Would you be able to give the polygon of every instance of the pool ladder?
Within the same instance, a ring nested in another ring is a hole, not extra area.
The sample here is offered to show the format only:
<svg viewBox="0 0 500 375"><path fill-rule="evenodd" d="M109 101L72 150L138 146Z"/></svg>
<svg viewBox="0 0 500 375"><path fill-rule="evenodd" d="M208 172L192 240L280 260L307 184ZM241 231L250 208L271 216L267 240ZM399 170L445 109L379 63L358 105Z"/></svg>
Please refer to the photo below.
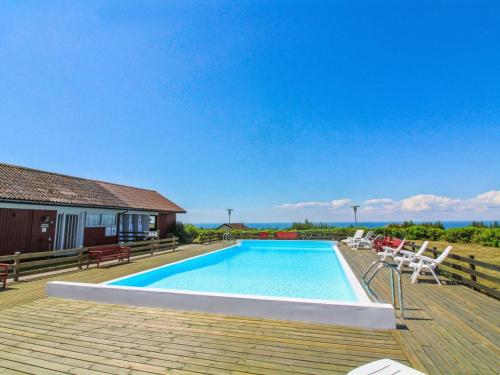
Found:
<svg viewBox="0 0 500 375"><path fill-rule="evenodd" d="M394 273L397 277L398 291L398 297L400 313L402 319L404 319L404 312L403 295L401 278L401 274L396 265L381 260L377 260L372 263L365 272L362 277L362 284L366 291L378 302L382 302L377 294L373 290L370 286L371 281L373 280L380 270L384 269L384 268L389 270L392 302L395 309L396 307L396 295L395 290ZM375 267L375 269L372 273L372 271Z"/></svg>
<svg viewBox="0 0 500 375"><path fill-rule="evenodd" d="M233 242L234 240L233 235L229 232L225 232L227 233L224 233L222 238L223 240L224 241L229 242Z"/></svg>

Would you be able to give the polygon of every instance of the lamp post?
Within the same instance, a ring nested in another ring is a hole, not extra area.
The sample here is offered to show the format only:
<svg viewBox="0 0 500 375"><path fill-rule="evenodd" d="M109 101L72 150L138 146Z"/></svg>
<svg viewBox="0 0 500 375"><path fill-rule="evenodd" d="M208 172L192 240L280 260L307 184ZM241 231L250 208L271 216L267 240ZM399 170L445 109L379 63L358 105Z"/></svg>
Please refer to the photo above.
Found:
<svg viewBox="0 0 500 375"><path fill-rule="evenodd" d="M231 223L230 218L231 218L231 214L234 210L235 209L229 208L227 209L226 210L228 214L228 224L230 224Z"/></svg>
<svg viewBox="0 0 500 375"><path fill-rule="evenodd" d="M354 214L355 223L355 227L357 230L357 211L360 206L358 205L355 205L351 206L353 210Z"/></svg>

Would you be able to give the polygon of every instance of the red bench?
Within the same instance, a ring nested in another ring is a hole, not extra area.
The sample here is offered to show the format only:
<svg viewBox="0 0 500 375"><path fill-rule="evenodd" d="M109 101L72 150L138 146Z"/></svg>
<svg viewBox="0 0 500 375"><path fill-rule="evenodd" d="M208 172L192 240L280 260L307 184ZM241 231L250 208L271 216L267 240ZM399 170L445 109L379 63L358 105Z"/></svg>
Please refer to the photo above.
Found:
<svg viewBox="0 0 500 375"><path fill-rule="evenodd" d="M298 238L298 233L296 232L277 232L275 236L276 239L290 240L294 240Z"/></svg>
<svg viewBox="0 0 500 375"><path fill-rule="evenodd" d="M390 247L396 248L400 245L403 240L401 239L395 238L388 236L385 237L381 239L378 239L374 240L373 245L373 249L378 252L383 251L383 248L387 246Z"/></svg>
<svg viewBox="0 0 500 375"><path fill-rule="evenodd" d="M3 289L5 289L8 275L9 264L0 264L0 282L3 282Z"/></svg>
<svg viewBox="0 0 500 375"><path fill-rule="evenodd" d="M267 232L260 232L259 235L259 239L268 239L269 237L269 233Z"/></svg>
<svg viewBox="0 0 500 375"><path fill-rule="evenodd" d="M128 262L130 262L130 256L131 248L120 245L106 245L102 246L91 247L89 250L89 256L88 261L87 268L89 268L91 262L94 261L97 263L97 267L99 268L100 262L108 260L118 259L120 261L127 259Z"/></svg>

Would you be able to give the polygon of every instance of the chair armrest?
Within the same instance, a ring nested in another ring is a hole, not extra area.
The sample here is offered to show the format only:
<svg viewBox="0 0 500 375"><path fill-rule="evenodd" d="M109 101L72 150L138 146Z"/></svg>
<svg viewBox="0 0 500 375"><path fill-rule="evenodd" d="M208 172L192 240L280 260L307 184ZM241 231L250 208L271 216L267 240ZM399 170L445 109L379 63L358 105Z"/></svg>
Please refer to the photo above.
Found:
<svg viewBox="0 0 500 375"><path fill-rule="evenodd" d="M415 255L417 253L411 252L413 251L404 250L400 250L399 252L404 255L407 256L409 256L410 257Z"/></svg>
<svg viewBox="0 0 500 375"><path fill-rule="evenodd" d="M417 257L419 258L417 259L422 260L428 262L433 262L437 259L435 259L427 256L421 255Z"/></svg>

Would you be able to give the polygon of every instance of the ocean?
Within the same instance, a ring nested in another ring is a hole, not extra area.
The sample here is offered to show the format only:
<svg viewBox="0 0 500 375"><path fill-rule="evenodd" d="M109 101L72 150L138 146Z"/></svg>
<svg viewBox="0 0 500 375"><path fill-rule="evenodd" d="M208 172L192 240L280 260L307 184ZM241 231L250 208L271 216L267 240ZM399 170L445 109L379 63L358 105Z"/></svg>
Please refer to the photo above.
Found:
<svg viewBox="0 0 500 375"><path fill-rule="evenodd" d="M248 227L256 229L284 229L289 228L292 224L292 222L258 222L254 223L245 223ZM445 228L456 228L465 227L471 224L472 221L441 221ZM358 222L358 226L368 227L369 228L382 227L395 222ZM326 224L333 227L345 227L354 226L354 222L324 222L321 224ZM212 229L216 228L223 223L192 223L197 227L205 229ZM488 220L483 221L487 226L494 221ZM414 221L415 225L422 222Z"/></svg>

